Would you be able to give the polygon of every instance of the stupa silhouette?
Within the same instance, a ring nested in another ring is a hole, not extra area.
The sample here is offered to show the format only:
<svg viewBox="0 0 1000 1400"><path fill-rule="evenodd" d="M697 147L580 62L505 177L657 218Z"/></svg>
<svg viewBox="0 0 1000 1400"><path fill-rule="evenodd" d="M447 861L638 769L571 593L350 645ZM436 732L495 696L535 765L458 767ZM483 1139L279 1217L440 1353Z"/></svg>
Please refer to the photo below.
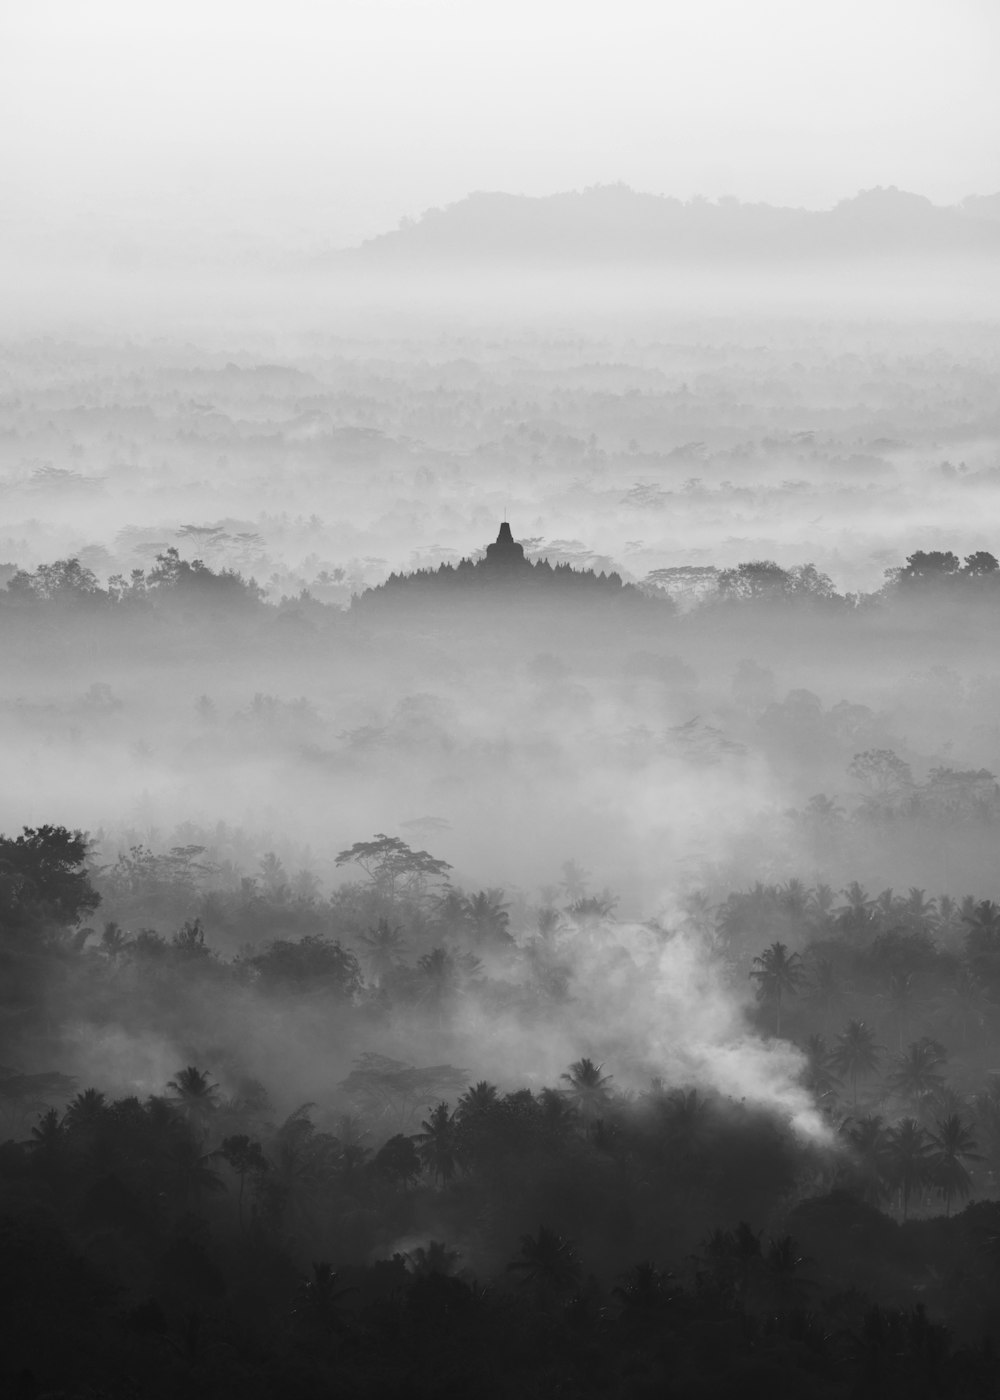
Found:
<svg viewBox="0 0 1000 1400"><path fill-rule="evenodd" d="M509 523L505 521L501 524L499 533L495 542L487 546L486 561L489 565L507 568L515 568L526 564L523 547L513 539Z"/></svg>

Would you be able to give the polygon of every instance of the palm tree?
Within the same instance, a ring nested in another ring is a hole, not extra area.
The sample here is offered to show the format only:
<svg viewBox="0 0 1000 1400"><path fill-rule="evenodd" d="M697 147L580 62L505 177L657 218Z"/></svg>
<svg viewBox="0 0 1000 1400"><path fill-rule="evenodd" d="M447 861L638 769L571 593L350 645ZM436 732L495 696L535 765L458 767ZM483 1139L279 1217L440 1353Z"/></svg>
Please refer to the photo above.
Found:
<svg viewBox="0 0 1000 1400"><path fill-rule="evenodd" d="M370 976L379 984L401 963L406 945L400 929L391 925L386 917L380 917L374 927L361 934L359 941L364 951L362 955Z"/></svg>
<svg viewBox="0 0 1000 1400"><path fill-rule="evenodd" d="M66 1127L74 1131L90 1132L97 1126L104 1114L107 1107L107 1102L104 1093L93 1088L89 1088L77 1094L67 1107L64 1120Z"/></svg>
<svg viewBox="0 0 1000 1400"><path fill-rule="evenodd" d="M878 1206L884 1195L887 1164L886 1155L886 1132L883 1120L879 1115L868 1114L856 1120L848 1120L842 1131L850 1143L861 1172L864 1198L869 1205Z"/></svg>
<svg viewBox="0 0 1000 1400"><path fill-rule="evenodd" d="M899 1190L904 1221L907 1216L910 1198L913 1192L929 1185L933 1179L933 1145L928 1133L912 1118L908 1116L887 1131L885 1145L887 1173L890 1182Z"/></svg>
<svg viewBox="0 0 1000 1400"><path fill-rule="evenodd" d="M43 1171L55 1172L63 1163L66 1134L65 1121L61 1120L57 1109L51 1108L39 1116L38 1125L31 1128L31 1135L26 1145L31 1151L34 1160Z"/></svg>
<svg viewBox="0 0 1000 1400"><path fill-rule="evenodd" d="M471 1087L459 1098L456 1111L458 1117L464 1118L487 1112L499 1102L499 1092L496 1086L486 1081L480 1081Z"/></svg>
<svg viewBox="0 0 1000 1400"><path fill-rule="evenodd" d="M591 1059L585 1057L569 1065L569 1071L559 1076L570 1086L562 1091L586 1119L596 1117L606 1107L610 1094L609 1086L613 1077L601 1074L604 1065L595 1065Z"/></svg>
<svg viewBox="0 0 1000 1400"><path fill-rule="evenodd" d="M167 1088L173 1092L166 1099L177 1108L191 1124L196 1124L204 1133L207 1119L218 1107L219 1086L209 1082L208 1074L193 1066L188 1066L177 1073L176 1078L168 1082Z"/></svg>
<svg viewBox="0 0 1000 1400"><path fill-rule="evenodd" d="M846 927L856 928L872 921L876 901L868 895L856 880L841 891L846 903L835 911L841 923Z"/></svg>
<svg viewBox="0 0 1000 1400"><path fill-rule="evenodd" d="M248 1135L239 1134L224 1138L217 1154L226 1161L239 1178L238 1207L239 1228L243 1230L243 1201L246 1176L250 1173L261 1175L269 1169L269 1164L262 1151L261 1144L250 1139Z"/></svg>
<svg viewBox="0 0 1000 1400"><path fill-rule="evenodd" d="M753 959L754 968L749 975L757 984L757 1000L774 1002L776 1010L776 1036L781 1035L781 1007L783 994L793 994L804 983L806 974L799 953L789 954L786 945L780 942L775 942Z"/></svg>
<svg viewBox="0 0 1000 1400"><path fill-rule="evenodd" d="M848 1076L852 1087L852 1099L855 1110L857 1106L857 1084L860 1077L874 1073L878 1066L880 1048L875 1040L874 1032L861 1019L848 1020L846 1028L838 1037L829 1064L835 1071Z"/></svg>
<svg viewBox="0 0 1000 1400"><path fill-rule="evenodd" d="M572 1243L557 1233L540 1226L537 1236L525 1235L521 1238L519 1255L507 1265L509 1271L520 1273L522 1286L534 1285L541 1301L548 1302L554 1297L565 1294L580 1282L582 1266Z"/></svg>
<svg viewBox="0 0 1000 1400"><path fill-rule="evenodd" d="M422 1131L414 1136L421 1159L437 1181L446 1183L452 1180L460 1163L456 1134L455 1116L450 1113L447 1103L441 1102L432 1110L428 1120L421 1122Z"/></svg>
<svg viewBox="0 0 1000 1400"><path fill-rule="evenodd" d="M917 931L926 933L933 932L938 926L938 917L937 902L933 897L927 898L925 890L910 886L906 899L902 901L900 911L908 925Z"/></svg>
<svg viewBox="0 0 1000 1400"><path fill-rule="evenodd" d="M1000 905L991 900L984 900L970 905L963 901L961 920L966 926L966 945L969 955L976 956L995 951L1000 943Z"/></svg>
<svg viewBox="0 0 1000 1400"><path fill-rule="evenodd" d="M956 1196L967 1198L971 1189L971 1177L965 1162L984 1160L977 1150L978 1144L972 1135L971 1125L964 1124L958 1114L952 1114L938 1121L930 1139L935 1150L932 1162L932 1172L935 1184L946 1203L946 1215L950 1215L951 1201Z"/></svg>
<svg viewBox="0 0 1000 1400"><path fill-rule="evenodd" d="M958 927L960 923L960 917L958 905L952 896L942 895L937 899L938 913L938 932L946 937L950 936Z"/></svg>
<svg viewBox="0 0 1000 1400"><path fill-rule="evenodd" d="M116 922L110 921L105 924L100 941L100 949L112 963L130 946L128 936Z"/></svg>
<svg viewBox="0 0 1000 1400"><path fill-rule="evenodd" d="M887 1081L888 1087L914 1107L923 1099L943 1086L944 1080L938 1069L947 1059L945 1048L938 1042L926 1036L911 1043L905 1052L895 1057L894 1068Z"/></svg>
<svg viewBox="0 0 1000 1400"><path fill-rule="evenodd" d="M507 944L511 942L508 930L509 919L508 906L504 901L504 890L495 888L490 888L475 895L467 901L467 912L474 938L480 943Z"/></svg>
<svg viewBox="0 0 1000 1400"><path fill-rule="evenodd" d="M423 985L420 997L431 1006L440 1007L444 1001L455 989L458 977L458 969L455 960L447 950L438 947L425 954L420 956L417 964Z"/></svg>
<svg viewBox="0 0 1000 1400"><path fill-rule="evenodd" d="M830 914L834 906L835 894L831 886L824 883L819 883L809 892L809 911L812 921L821 929L827 926Z"/></svg>
<svg viewBox="0 0 1000 1400"><path fill-rule="evenodd" d="M898 913L900 902L895 896L892 887L881 891L874 901L872 911L874 917L886 927L896 922L894 916Z"/></svg>
<svg viewBox="0 0 1000 1400"><path fill-rule="evenodd" d="M579 1115L574 1104L566 1097L566 1092L551 1088L544 1088L538 1093L537 1101L541 1123L546 1132L556 1139L565 1138L578 1127Z"/></svg>

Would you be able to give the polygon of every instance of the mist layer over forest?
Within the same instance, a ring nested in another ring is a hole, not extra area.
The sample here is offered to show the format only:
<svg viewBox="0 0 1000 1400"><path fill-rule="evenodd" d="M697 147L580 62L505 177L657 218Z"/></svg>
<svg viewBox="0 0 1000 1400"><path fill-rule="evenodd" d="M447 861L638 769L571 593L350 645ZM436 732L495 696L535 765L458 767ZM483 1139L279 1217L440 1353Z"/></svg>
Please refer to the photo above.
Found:
<svg viewBox="0 0 1000 1400"><path fill-rule="evenodd" d="M120 272L60 310L17 311L0 352L0 742L0 932L3 964L0 1181L15 1273L54 1277L73 1323L43 1370L28 1306L9 1375L123 1391L129 1367L144 1393L355 1394L550 1393L647 1394L671 1374L676 1395L731 1394L751 1371L796 1394L910 1393L933 1355L942 1394L985 1394L998 1293L1000 898L995 857L1000 818L1000 435L997 322L968 312L978 293L969 269L951 264L904 319L892 277L849 269L657 286L566 283L463 301L467 284L343 283L326 274L216 288L214 301ZM505 519L524 555L487 554ZM710 1332L727 1360L702 1390ZM476 1367L496 1353L491 1390Z"/></svg>

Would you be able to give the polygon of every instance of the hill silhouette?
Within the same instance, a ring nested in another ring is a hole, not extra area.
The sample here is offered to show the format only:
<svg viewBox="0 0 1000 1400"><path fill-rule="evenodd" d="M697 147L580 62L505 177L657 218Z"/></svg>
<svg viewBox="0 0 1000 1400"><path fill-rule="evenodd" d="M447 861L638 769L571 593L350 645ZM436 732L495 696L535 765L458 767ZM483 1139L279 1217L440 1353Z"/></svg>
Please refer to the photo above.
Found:
<svg viewBox="0 0 1000 1400"><path fill-rule="evenodd" d="M974 254L1000 257L1000 196L972 197L956 207L936 206L926 197L887 186L866 190L824 212L723 199L714 202L700 197L688 201L638 192L622 183L539 197L479 191L443 209L434 209L353 249L331 256L336 263L401 267L440 264L559 264L653 265L674 262L809 260L893 255L948 256Z"/></svg>
<svg viewBox="0 0 1000 1400"><path fill-rule="evenodd" d="M447 601L479 604L487 600L500 601L507 599L520 606L530 599L534 605L546 600L625 601L647 603L648 597L631 584L625 583L617 572L578 570L565 563L552 564L544 558L532 562L525 558L523 546L514 540L508 523L502 522L496 542L487 546L484 557L475 560L465 557L456 565L444 562L436 569L424 569L409 573L392 573L382 584L368 589L353 599L352 608L370 615Z"/></svg>

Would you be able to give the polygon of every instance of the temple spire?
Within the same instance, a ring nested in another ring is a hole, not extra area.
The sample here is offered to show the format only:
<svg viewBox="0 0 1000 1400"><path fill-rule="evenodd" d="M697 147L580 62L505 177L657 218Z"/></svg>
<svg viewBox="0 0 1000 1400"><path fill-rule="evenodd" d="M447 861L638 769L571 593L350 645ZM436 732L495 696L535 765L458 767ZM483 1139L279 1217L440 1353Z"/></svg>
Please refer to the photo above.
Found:
<svg viewBox="0 0 1000 1400"><path fill-rule="evenodd" d="M525 564L524 551L523 547L513 539L509 523L505 519L501 524L496 542L487 547L487 563L510 567Z"/></svg>

